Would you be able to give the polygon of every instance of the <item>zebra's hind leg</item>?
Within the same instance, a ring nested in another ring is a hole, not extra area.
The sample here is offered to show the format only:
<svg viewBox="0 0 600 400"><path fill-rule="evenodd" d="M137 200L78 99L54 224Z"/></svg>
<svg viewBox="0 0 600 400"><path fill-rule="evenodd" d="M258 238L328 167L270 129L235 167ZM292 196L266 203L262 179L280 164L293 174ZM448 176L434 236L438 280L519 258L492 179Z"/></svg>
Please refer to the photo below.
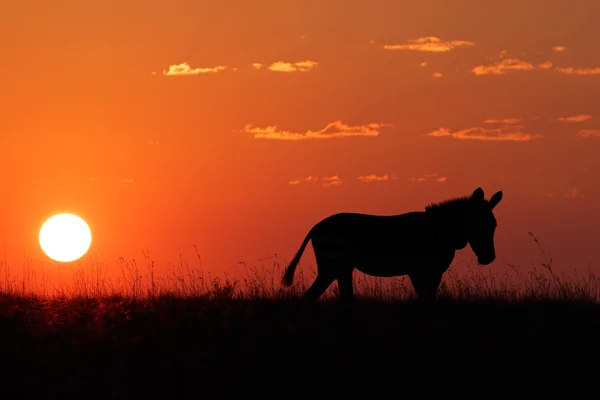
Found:
<svg viewBox="0 0 600 400"><path fill-rule="evenodd" d="M303 297L305 301L312 302L317 301L320 296L324 293L331 284L334 281L335 277L328 274L318 273L316 278L313 283L305 293Z"/></svg>
<svg viewBox="0 0 600 400"><path fill-rule="evenodd" d="M353 269L349 269L339 273L337 278L338 284L339 295L342 302L350 304L354 301L353 278Z"/></svg>

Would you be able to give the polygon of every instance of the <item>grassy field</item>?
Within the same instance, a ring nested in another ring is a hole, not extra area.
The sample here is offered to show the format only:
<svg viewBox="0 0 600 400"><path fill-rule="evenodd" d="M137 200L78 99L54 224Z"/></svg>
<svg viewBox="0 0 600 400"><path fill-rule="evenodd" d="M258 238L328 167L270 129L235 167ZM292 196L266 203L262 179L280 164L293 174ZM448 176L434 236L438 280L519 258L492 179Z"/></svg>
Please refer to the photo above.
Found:
<svg viewBox="0 0 600 400"><path fill-rule="evenodd" d="M169 287L146 274L133 273L122 293L100 282L97 274L81 275L72 287L43 295L26 292L26 285L8 281L0 293L0 398L103 398L243 398L258 394L264 397L336 397L366 389L368 398L394 397L425 398L432 396L491 399L510 398L588 398L587 390L598 391L596 373L600 352L600 306L598 300L599 281L593 273L575 280L556 275L547 261L538 268L514 280L478 270L461 274L450 270L444 280L437 304L423 305L414 300L407 280L368 281L358 277L359 298L353 309L342 308L335 300L335 288L316 306L306 307L298 299L308 280L301 277L294 291L281 291L278 285L280 274L252 272L242 281L222 280L176 270ZM129 264L124 271L135 267Z"/></svg>

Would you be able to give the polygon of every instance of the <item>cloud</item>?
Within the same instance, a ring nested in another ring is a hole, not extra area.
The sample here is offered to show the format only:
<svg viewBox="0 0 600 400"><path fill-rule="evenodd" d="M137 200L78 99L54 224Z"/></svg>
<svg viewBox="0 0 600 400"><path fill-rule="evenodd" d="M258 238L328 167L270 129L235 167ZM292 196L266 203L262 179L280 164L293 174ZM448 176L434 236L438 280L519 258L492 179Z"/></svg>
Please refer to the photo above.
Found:
<svg viewBox="0 0 600 400"><path fill-rule="evenodd" d="M564 52L566 49L566 47L558 45L555 46L551 49L556 52Z"/></svg>
<svg viewBox="0 0 600 400"><path fill-rule="evenodd" d="M255 127L249 124L245 126L243 131L247 133L251 133L255 139L264 139L287 140L295 141L297 140L320 139L326 139L348 137L356 137L360 136L369 137L374 137L379 136L381 128L392 124L376 123L372 123L364 125L351 126L338 121L329 123L324 129L316 131L309 130L304 133L280 130L277 126L269 126L265 128Z"/></svg>
<svg viewBox="0 0 600 400"><path fill-rule="evenodd" d="M429 174L425 174L421 177L417 177L409 178L409 181L420 183L427 182L425 181L431 180L438 183L442 183L447 181L447 177L446 176L442 176L441 177L439 173L433 173Z"/></svg>
<svg viewBox="0 0 600 400"><path fill-rule="evenodd" d="M390 177L388 174L385 174L380 176L373 174L369 175L363 175L358 177L357 179L365 183L379 182L391 180L397 180L398 178L394 175Z"/></svg>
<svg viewBox="0 0 600 400"><path fill-rule="evenodd" d="M303 179L298 179L289 181L288 184L293 185L300 185L303 181L311 184L316 184L320 183L322 187L339 186L344 182L336 175L333 176L320 178L316 176L308 176Z"/></svg>
<svg viewBox="0 0 600 400"><path fill-rule="evenodd" d="M590 115L584 114L578 114L580 115L576 115L567 117L560 117L555 119L556 121L569 122L583 122L591 119L592 118Z"/></svg>
<svg viewBox="0 0 600 400"><path fill-rule="evenodd" d="M222 71L228 67L222 66L218 66L210 68L193 68L186 62L182 62L184 63L171 65L168 70L164 70L163 74L167 76L177 76L196 75L208 73L214 73Z"/></svg>
<svg viewBox="0 0 600 400"><path fill-rule="evenodd" d="M146 143L150 146L159 146L160 144L160 142L159 141L151 140Z"/></svg>
<svg viewBox="0 0 600 400"><path fill-rule="evenodd" d="M553 64L552 62L548 61L547 61L537 65L539 66L536 66L541 69L548 69L552 68Z"/></svg>
<svg viewBox="0 0 600 400"><path fill-rule="evenodd" d="M505 75L507 71L516 71L514 70L527 71L534 70L535 68L532 64L521 60L516 58L508 58L496 63L492 65L484 66L486 65L480 65L473 68L472 71L475 75Z"/></svg>
<svg viewBox="0 0 600 400"><path fill-rule="evenodd" d="M501 119L488 119L484 121L484 123L489 124L518 124L522 122L522 118L505 118Z"/></svg>
<svg viewBox="0 0 600 400"><path fill-rule="evenodd" d="M438 72L436 72L431 75L436 78L440 78L443 77L443 74Z"/></svg>
<svg viewBox="0 0 600 400"><path fill-rule="evenodd" d="M584 137L600 137L600 129L583 129L585 130L580 130L577 135L577 136Z"/></svg>
<svg viewBox="0 0 600 400"><path fill-rule="evenodd" d="M470 41L459 40L449 41L443 41L436 37L430 36L428 37L424 37L413 40L409 40L407 44L384 45L383 48L387 50L406 50L426 52L447 52L459 47L472 46L475 44Z"/></svg>
<svg viewBox="0 0 600 400"><path fill-rule="evenodd" d="M303 61L294 63L279 61L271 64L267 69L274 72L306 72L314 68L320 64L314 61L307 60Z"/></svg>
<svg viewBox="0 0 600 400"><path fill-rule="evenodd" d="M134 180L129 178L112 178L112 180L124 183L126 183L130 184L134 182Z"/></svg>
<svg viewBox="0 0 600 400"><path fill-rule="evenodd" d="M566 198L573 199L583 199L583 196L578 188L572 188L571 191L566 194L565 195Z"/></svg>
<svg viewBox="0 0 600 400"><path fill-rule="evenodd" d="M508 125L497 128L489 129L481 127L474 127L452 132L447 128L441 128L435 131L429 133L426 135L433 137L450 137L454 139L469 140L505 141L527 141L541 137L543 135L526 133L522 131L523 127L522 125Z"/></svg>
<svg viewBox="0 0 600 400"><path fill-rule="evenodd" d="M560 73L568 75L600 75L600 68L577 68L569 67L563 68L557 67L555 70Z"/></svg>
<svg viewBox="0 0 600 400"><path fill-rule="evenodd" d="M264 66L263 64L259 63L254 63L253 62L252 67L255 69L259 70L263 68Z"/></svg>
<svg viewBox="0 0 600 400"><path fill-rule="evenodd" d="M324 177L321 179L323 187L338 186L342 184L342 180L336 175L334 176L328 177Z"/></svg>
<svg viewBox="0 0 600 400"><path fill-rule="evenodd" d="M429 64L427 62L423 62L421 63L420 64L421 67L425 67Z"/></svg>

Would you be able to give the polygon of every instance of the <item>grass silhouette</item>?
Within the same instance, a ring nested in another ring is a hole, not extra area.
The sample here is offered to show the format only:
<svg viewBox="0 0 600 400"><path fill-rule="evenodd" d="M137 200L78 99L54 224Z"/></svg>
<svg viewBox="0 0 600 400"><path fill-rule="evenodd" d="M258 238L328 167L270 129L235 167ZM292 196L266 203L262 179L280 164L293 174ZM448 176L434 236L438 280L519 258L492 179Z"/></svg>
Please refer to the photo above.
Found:
<svg viewBox="0 0 600 400"><path fill-rule="evenodd" d="M477 266L460 275L451 269L443 281L436 304L423 305L416 302L409 281L403 278L378 280L356 276L357 301L353 309L343 308L335 299L335 287L316 306L304 307L299 299L310 280L302 275L291 289L282 290L279 285L282 269L276 260L267 269L247 268L247 276L240 280L212 277L181 262L167 278L156 278L150 257L145 257L145 269L133 261L120 260L121 278L115 281L106 280L100 268L77 271L71 287L47 288L45 294L32 293L25 278L18 281L5 271L0 298L0 395L4 398L198 398L212 394L226 398L246 396L253 393L294 396L304 392L316 397L367 388L373 397L378 390L388 391L391 384L398 396L412 392L425 396L438 391L446 396L455 393L483 398L559 395L569 398L582 397L589 382L583 377L595 370L600 330L599 279L592 272L580 279L556 275L549 257L532 234L544 257L540 266L521 276L516 266L514 275L498 276Z"/></svg>

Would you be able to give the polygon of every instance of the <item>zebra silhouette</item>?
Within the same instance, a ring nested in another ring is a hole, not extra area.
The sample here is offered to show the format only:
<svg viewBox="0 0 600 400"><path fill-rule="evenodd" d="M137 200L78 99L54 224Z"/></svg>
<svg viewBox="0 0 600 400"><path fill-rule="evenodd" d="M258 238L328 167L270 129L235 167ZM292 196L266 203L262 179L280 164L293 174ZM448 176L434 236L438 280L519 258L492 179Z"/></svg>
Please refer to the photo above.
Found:
<svg viewBox="0 0 600 400"><path fill-rule="evenodd" d="M444 272L449 268L457 250L463 249L469 243L480 265L488 265L495 260L494 234L497 224L492 211L502 198L502 192L498 191L489 200L485 200L483 189L477 188L471 195L428 205L425 210L387 216L352 213L338 213L325 218L311 228L295 256L285 271L282 280L283 286L290 286L293 282L295 270L308 242L312 240L317 266L317 278L303 296L307 301L316 301L336 279L341 301L354 299L352 274L355 268L368 275L379 277L388 277L408 275L419 299L426 301L435 300L438 288Z"/></svg>

